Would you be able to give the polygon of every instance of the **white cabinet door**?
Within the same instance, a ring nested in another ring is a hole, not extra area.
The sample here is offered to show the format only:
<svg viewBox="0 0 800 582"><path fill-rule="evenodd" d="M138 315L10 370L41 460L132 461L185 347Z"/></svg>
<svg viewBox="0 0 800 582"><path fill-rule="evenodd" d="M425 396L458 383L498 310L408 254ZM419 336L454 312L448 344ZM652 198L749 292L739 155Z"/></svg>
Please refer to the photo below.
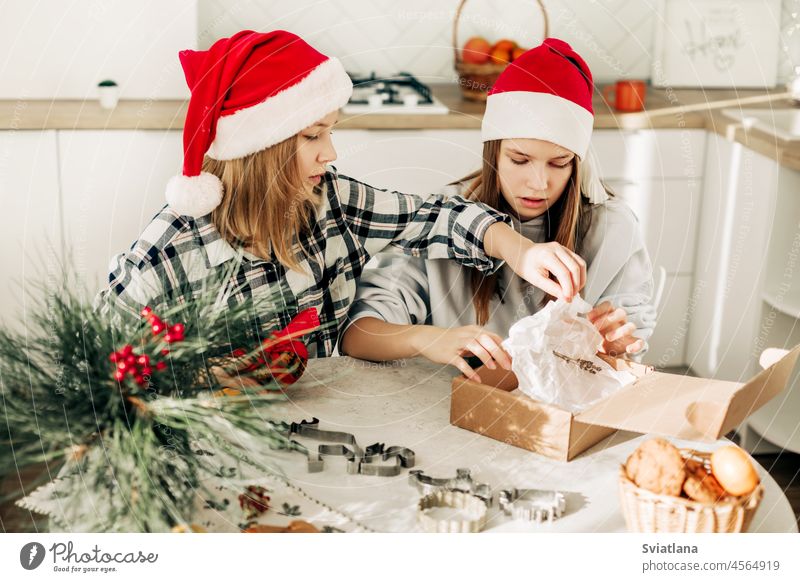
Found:
<svg viewBox="0 0 800 582"><path fill-rule="evenodd" d="M698 216L702 193L702 183L697 180L669 179L648 179L639 181L619 180L610 180L606 182L610 189L631 208L638 217L648 250L654 267L664 267L670 275L690 275L693 271L697 237Z"/></svg>
<svg viewBox="0 0 800 582"><path fill-rule="evenodd" d="M752 375L757 354L752 353L758 334L758 321L761 313L762 293L771 225L774 217L777 188L778 163L737 143L732 143L717 135L711 135L708 143L694 286L698 291L688 343L688 362L699 375L733 381L746 380Z"/></svg>
<svg viewBox="0 0 800 582"><path fill-rule="evenodd" d="M443 186L479 169L482 162L482 144L479 130L335 130L333 139L339 159L333 164L340 172L376 187L408 193L422 194L439 191Z"/></svg>
<svg viewBox="0 0 800 582"><path fill-rule="evenodd" d="M62 245L56 139L55 131L9 131L0 131L0 198L4 215L0 232L0 270L2 274L0 289L0 322L18 329L31 306L31 297L41 297L37 292L37 283L44 283L51 287L58 284Z"/></svg>
<svg viewBox="0 0 800 582"><path fill-rule="evenodd" d="M682 366L686 364L686 352L687 338L692 320L694 305L693 300L692 275L671 275L666 278L663 294L658 309L657 323L653 335L649 340L649 349L643 358L643 362L657 367L674 366Z"/></svg>
<svg viewBox="0 0 800 582"><path fill-rule="evenodd" d="M166 183L170 177L180 172L182 160L182 144L181 131L60 131L59 138L65 240L68 248L72 251L77 268L90 290L95 291L106 282L109 260L115 254L127 250L138 237L143 228L165 203L164 195Z"/></svg>
<svg viewBox="0 0 800 582"><path fill-rule="evenodd" d="M703 175L704 167L704 159L706 134L706 130L668 129L657 130L598 130L592 133L592 148L602 177L606 179L619 179L636 180L645 178L678 178L695 179Z"/></svg>

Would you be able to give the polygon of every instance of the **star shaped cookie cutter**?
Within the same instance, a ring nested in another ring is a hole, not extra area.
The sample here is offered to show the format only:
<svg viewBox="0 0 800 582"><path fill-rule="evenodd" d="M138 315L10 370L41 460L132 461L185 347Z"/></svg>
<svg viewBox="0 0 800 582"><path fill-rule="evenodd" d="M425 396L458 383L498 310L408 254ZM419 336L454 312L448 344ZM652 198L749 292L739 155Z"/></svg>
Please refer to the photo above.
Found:
<svg viewBox="0 0 800 582"><path fill-rule="evenodd" d="M505 514L515 519L538 522L552 522L563 515L566 508L566 500L564 494L557 491L533 489L509 489L500 491L498 495L498 504Z"/></svg>

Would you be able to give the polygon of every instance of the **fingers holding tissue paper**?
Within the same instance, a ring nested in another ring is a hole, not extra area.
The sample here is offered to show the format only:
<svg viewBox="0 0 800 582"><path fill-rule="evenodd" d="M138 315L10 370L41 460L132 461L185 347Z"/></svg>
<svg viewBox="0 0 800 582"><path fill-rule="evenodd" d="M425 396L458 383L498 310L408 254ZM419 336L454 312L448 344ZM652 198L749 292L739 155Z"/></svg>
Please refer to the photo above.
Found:
<svg viewBox="0 0 800 582"><path fill-rule="evenodd" d="M612 356L619 356L627 354L635 354L644 348L644 341L632 334L636 331L636 324L627 321L627 314L623 308L615 308L611 302L605 301L596 306L586 314L587 319L594 325L603 337L602 352Z"/></svg>

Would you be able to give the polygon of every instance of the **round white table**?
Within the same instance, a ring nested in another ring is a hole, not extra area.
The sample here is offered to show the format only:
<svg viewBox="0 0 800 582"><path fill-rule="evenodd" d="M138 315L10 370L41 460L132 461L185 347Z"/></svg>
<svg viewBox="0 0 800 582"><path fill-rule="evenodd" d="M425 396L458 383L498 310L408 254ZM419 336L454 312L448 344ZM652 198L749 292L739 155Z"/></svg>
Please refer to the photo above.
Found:
<svg viewBox="0 0 800 582"><path fill-rule="evenodd" d="M475 481L491 484L493 491L510 488L552 489L567 493L566 515L554 522L540 524L511 520L493 504L485 531L566 532L626 532L618 496L618 467L646 436L619 431L567 464L449 425L450 384L455 369L416 359L383 364L376 364L345 357L311 360L302 380L287 389L290 402L280 405L276 415L286 421L319 418L321 429L353 433L362 447L378 442L408 447L416 451L416 468L436 477L454 477L457 468L469 468ZM277 460L290 479L310 495L375 530L386 532L418 531L415 515L419 492L408 483L408 469L395 477L348 475L343 458L326 457L324 471L309 474L304 456L296 453L277 453ZM788 500L775 481L761 466L757 466L766 492L749 530L753 532L798 532L797 524ZM674 441L676 445L709 451L728 441L706 443ZM297 438L305 444L316 447L317 441Z"/></svg>

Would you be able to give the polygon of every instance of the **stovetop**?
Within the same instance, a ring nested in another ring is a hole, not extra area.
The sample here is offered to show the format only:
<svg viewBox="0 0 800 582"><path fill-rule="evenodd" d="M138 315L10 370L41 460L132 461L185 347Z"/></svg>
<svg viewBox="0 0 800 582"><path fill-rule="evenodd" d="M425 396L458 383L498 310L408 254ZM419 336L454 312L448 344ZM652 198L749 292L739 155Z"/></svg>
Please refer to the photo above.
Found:
<svg viewBox="0 0 800 582"><path fill-rule="evenodd" d="M361 114L446 114L449 110L443 103L433 96L430 88L408 73L402 72L396 75L379 77L372 73L367 76L361 76L350 74L354 87L353 95L348 103L342 109L344 113Z"/></svg>

